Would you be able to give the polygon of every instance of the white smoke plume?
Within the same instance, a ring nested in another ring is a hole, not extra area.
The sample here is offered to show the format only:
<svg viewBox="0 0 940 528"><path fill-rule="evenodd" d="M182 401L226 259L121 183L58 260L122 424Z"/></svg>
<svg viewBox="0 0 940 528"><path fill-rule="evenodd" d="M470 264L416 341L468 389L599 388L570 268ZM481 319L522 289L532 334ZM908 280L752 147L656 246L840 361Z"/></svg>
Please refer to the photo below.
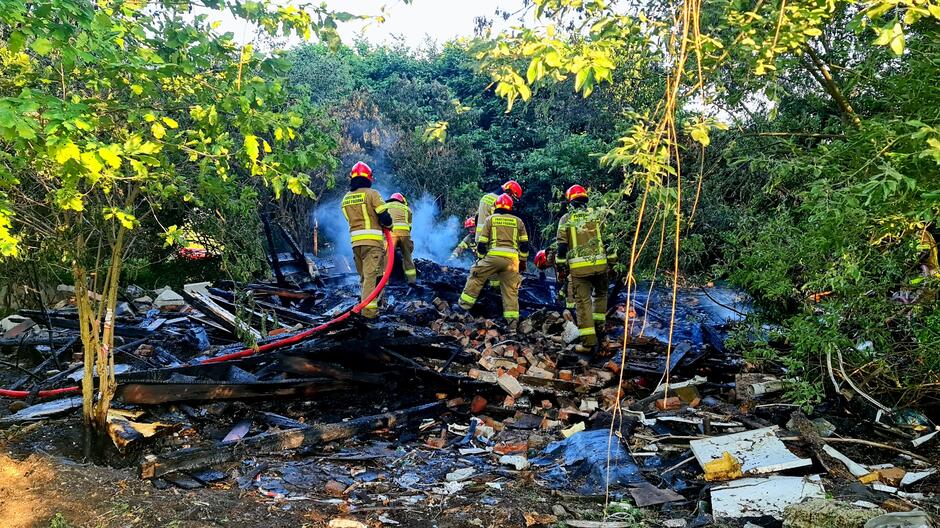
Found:
<svg viewBox="0 0 940 528"><path fill-rule="evenodd" d="M411 235L415 246L413 257L427 259L440 264L444 263L463 236L461 221L455 216L443 217L435 200L429 195L425 194L416 200L409 199L409 204L412 209L412 230ZM341 210L341 198L318 205L313 214L318 223L320 236L331 243L334 255L352 257L352 251L348 224ZM386 200L391 193L385 185L376 185L376 188Z"/></svg>

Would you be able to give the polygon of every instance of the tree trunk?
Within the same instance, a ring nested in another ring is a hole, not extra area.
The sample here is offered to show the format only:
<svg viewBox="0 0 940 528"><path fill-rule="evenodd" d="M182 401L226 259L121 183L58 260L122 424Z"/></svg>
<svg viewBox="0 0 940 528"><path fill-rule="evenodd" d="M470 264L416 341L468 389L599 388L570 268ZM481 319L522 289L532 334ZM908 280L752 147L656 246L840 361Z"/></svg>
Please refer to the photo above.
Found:
<svg viewBox="0 0 940 528"><path fill-rule="evenodd" d="M861 128L862 123L860 119L838 85L833 78L830 69L810 45L806 44L804 48L812 63L815 68L809 70L814 77L830 95L855 128Z"/></svg>
<svg viewBox="0 0 940 528"><path fill-rule="evenodd" d="M107 426L107 417L115 387L113 350L114 332L114 318L123 260L124 243L127 229L120 226L111 249L111 259L103 291L94 302L92 298L96 293L89 290L88 273L84 266L77 260L73 264L75 290L80 332L84 355L84 376L82 382L83 406L83 416L86 426L94 426L100 431L105 431ZM79 245L81 256L84 248ZM93 304L97 302L97 311Z"/></svg>

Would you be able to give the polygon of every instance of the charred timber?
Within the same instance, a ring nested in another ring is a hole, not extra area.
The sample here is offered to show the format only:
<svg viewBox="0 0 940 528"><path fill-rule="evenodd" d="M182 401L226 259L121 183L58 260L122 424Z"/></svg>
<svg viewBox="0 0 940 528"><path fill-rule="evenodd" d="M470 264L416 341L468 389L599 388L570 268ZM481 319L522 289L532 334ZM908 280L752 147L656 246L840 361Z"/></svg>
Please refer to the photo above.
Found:
<svg viewBox="0 0 940 528"><path fill-rule="evenodd" d="M229 462L251 456L342 440L381 429L394 427L400 421L441 411L446 407L441 401L392 412L353 419L345 422L317 425L277 432L265 433L238 441L207 448L191 448L180 450L163 456L147 455L140 466L140 477L147 479L159 477L175 472Z"/></svg>

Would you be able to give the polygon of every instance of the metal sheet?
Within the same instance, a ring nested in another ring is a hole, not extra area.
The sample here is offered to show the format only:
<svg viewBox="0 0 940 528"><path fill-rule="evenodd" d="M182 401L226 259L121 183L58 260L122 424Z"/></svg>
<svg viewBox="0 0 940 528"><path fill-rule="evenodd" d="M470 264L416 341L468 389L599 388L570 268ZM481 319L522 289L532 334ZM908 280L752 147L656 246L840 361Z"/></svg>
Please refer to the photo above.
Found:
<svg viewBox="0 0 940 528"><path fill-rule="evenodd" d="M722 458L724 452L730 453L736 460L741 461L743 475L754 475L771 473L789 469L813 465L811 460L799 458L787 449L783 443L775 434L777 427L770 427L738 433L691 441L690 446L699 464L704 468L705 464Z"/></svg>
<svg viewBox="0 0 940 528"><path fill-rule="evenodd" d="M715 518L730 518L734 519L769 516L782 520L784 508L789 505L799 503L810 498L825 498L825 491L817 474L804 477L775 476L766 478L747 478L736 480L724 485L712 488L711 493L712 512Z"/></svg>

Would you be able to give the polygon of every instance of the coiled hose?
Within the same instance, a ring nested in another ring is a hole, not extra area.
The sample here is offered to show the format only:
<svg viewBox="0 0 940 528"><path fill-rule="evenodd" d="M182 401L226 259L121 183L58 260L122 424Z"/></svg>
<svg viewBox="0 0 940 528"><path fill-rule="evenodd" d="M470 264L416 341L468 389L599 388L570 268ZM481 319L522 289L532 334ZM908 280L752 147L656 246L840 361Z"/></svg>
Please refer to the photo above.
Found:
<svg viewBox="0 0 940 528"><path fill-rule="evenodd" d="M318 326L254 348L248 348L235 352L202 360L198 364L208 364L225 362L246 357L299 343L327 329L336 324L349 318L353 313L358 314L370 303L378 297L387 284L392 272L394 261L394 241L390 230L385 229L384 234L387 246L386 262L382 278L371 293L358 304L342 314L331 320ZM36 393L39 398L48 398L80 392L81 386L71 386L57 389L43 390ZM0 389L0 397L24 399L30 396L30 391L20 390Z"/></svg>

